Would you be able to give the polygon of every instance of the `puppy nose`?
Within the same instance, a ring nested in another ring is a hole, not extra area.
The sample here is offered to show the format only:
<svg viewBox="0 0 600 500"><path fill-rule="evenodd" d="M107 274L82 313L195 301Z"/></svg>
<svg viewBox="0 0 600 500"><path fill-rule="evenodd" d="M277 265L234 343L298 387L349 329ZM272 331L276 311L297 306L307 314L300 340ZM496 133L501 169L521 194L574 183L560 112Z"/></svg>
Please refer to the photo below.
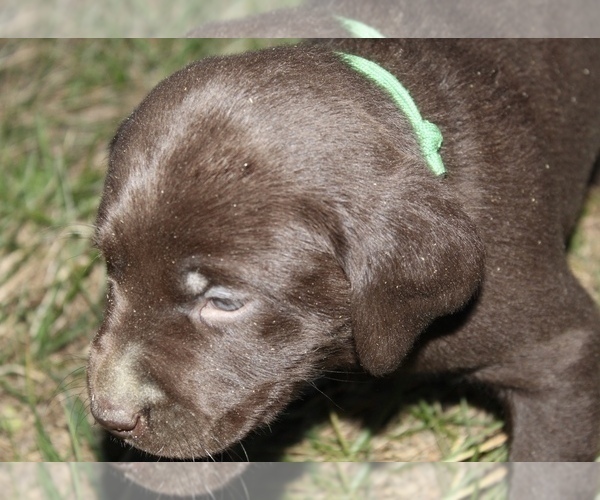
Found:
<svg viewBox="0 0 600 500"><path fill-rule="evenodd" d="M116 407L107 402L101 402L95 401L91 408L92 414L98 423L107 430L116 435L122 437L127 437L140 431L142 426L141 417L141 412L132 409Z"/></svg>

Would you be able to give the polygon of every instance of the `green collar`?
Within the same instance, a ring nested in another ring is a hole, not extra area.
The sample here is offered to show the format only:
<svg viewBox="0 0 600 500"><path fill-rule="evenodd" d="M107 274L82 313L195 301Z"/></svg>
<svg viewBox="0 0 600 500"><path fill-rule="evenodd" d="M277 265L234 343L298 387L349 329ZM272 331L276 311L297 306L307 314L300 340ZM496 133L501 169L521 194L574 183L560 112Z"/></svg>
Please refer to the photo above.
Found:
<svg viewBox="0 0 600 500"><path fill-rule="evenodd" d="M364 58L350 54L338 52L344 61L351 67L371 80L390 95L396 104L408 119L417 137L423 155L431 171L437 176L445 175L446 170L439 152L443 139L440 129L434 124L423 119L414 101L405 87L400 83L396 77L378 64ZM383 35L376 30L358 21L337 16L337 19L355 36L361 38L383 38Z"/></svg>
<svg viewBox="0 0 600 500"><path fill-rule="evenodd" d="M377 30L359 21L352 19L340 16L334 16L342 25L348 31L356 38L385 38L385 36Z"/></svg>
<svg viewBox="0 0 600 500"><path fill-rule="evenodd" d="M392 99L409 120L415 133L425 159L431 171L438 176L444 175L446 170L439 152L443 139L440 129L434 124L423 119L413 99L403 85L389 72L379 65L371 61L355 55L338 52L342 59L354 69L371 80L384 90L391 95Z"/></svg>

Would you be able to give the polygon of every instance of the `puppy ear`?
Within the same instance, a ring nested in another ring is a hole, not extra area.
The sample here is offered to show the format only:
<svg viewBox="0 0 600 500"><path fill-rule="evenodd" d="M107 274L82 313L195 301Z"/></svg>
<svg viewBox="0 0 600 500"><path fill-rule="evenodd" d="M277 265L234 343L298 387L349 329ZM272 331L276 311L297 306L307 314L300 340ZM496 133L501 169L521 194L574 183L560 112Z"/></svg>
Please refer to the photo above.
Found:
<svg viewBox="0 0 600 500"><path fill-rule="evenodd" d="M351 285L351 319L357 353L362 366L373 375L383 375L396 369L410 350L419 334L436 318L458 310L472 298L479 286L483 275L484 254L483 245L472 222L457 202L446 195L439 179L434 179L431 184L395 193L394 199L380 200L370 207L370 216L363 212L362 219L354 228L354 234L346 248L345 271Z"/></svg>

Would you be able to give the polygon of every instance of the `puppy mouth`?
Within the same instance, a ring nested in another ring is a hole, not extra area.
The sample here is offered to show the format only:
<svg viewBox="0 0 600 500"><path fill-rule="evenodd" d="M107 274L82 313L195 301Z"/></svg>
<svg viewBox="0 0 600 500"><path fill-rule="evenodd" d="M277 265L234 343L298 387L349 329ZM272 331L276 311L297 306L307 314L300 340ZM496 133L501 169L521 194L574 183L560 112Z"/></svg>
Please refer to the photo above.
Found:
<svg viewBox="0 0 600 500"><path fill-rule="evenodd" d="M146 454L169 460L183 461L192 460L210 461L225 457L227 461L248 460L238 446L254 430L268 424L292 398L291 391L280 391L276 383L273 388L264 389L262 401L247 398L235 405L223 408L217 414L208 416L198 408L192 409L183 407L174 401L146 409L124 429L115 427L105 428L116 438ZM106 422L99 420L99 425L106 426ZM254 394L262 392L257 389Z"/></svg>
<svg viewBox="0 0 600 500"><path fill-rule="evenodd" d="M280 403L282 399L272 395L268 389L264 394L266 400L256 406L253 412L244 411L252 402L244 400L233 406L221 408L217 416L211 416L197 407L192 408L183 406L172 398L136 409L122 405L120 401L111 401L109 397L93 396L91 404L91 411L97 423L112 435L147 454L169 459L182 460L211 458L216 454L225 452L242 439L254 428L264 422L274 411L271 407ZM255 389L253 394L262 392Z"/></svg>

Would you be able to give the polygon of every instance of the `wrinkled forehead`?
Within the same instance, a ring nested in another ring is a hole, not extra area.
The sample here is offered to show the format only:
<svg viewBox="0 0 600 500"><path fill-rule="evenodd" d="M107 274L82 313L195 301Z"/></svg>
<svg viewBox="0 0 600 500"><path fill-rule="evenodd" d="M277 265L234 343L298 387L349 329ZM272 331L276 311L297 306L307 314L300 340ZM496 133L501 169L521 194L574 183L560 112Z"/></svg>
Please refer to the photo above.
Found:
<svg viewBox="0 0 600 500"><path fill-rule="evenodd" d="M106 223L98 225L97 234L98 245L109 264L109 272L113 277L135 285L141 293L148 288L156 290L156 283L162 289L174 280L182 280L192 272L196 272L210 283L226 286L247 287L272 293L285 288L307 270L313 255L325 255L322 242L301 218L296 218L283 207L275 211L227 204L211 205L205 209L189 210L184 201L171 202L169 210L159 210L153 213L147 210L130 211L119 221L116 216Z"/></svg>
<svg viewBox="0 0 600 500"><path fill-rule="evenodd" d="M123 123L111 145L109 167L97 222L99 239L125 223L146 228L153 226L155 231L168 227L192 230L193 221L202 223L206 231L233 224L243 215L256 217L268 210L265 192L278 183L278 169L269 167L270 160L239 119L235 119L220 107L214 105L210 96L196 89L176 103L170 102L168 106L159 106L161 99L152 100L151 105L143 105ZM282 189L274 189L275 196Z"/></svg>
<svg viewBox="0 0 600 500"><path fill-rule="evenodd" d="M230 259L234 256L252 256L256 261L269 255L290 254L315 246L314 233L306 226L325 217L314 201L321 195L322 186L337 185L319 178L335 174L320 166L332 155L327 146L315 151L315 144L328 135L318 130L316 116L322 112L322 108L306 110L307 97L303 89L296 89L294 98L289 90L276 92L265 82L258 84L256 75L239 80L232 65L220 77L199 66L179 72L157 86L121 126L112 142L107 176L97 219L96 242L104 253L127 254L138 260L170 262L194 254ZM296 108L304 111L290 114L291 98L303 101ZM305 168L309 162L314 163L313 168Z"/></svg>
<svg viewBox="0 0 600 500"><path fill-rule="evenodd" d="M181 170L175 167L157 168L153 166L151 175L145 176L142 168L131 169L114 184L115 190L104 200L98 219L96 233L97 244L110 262L127 267L131 273L144 275L169 272L184 267L201 269L203 273L212 270L221 277L226 276L243 281L254 279L258 270L279 276L288 275L299 253L307 249L314 236L306 227L302 210L297 209L291 193L286 194L275 178L262 175L251 162L235 163L223 162L217 167L209 161L210 166ZM201 163L198 157L201 153L191 154ZM164 160L163 165L168 164L172 159Z"/></svg>

